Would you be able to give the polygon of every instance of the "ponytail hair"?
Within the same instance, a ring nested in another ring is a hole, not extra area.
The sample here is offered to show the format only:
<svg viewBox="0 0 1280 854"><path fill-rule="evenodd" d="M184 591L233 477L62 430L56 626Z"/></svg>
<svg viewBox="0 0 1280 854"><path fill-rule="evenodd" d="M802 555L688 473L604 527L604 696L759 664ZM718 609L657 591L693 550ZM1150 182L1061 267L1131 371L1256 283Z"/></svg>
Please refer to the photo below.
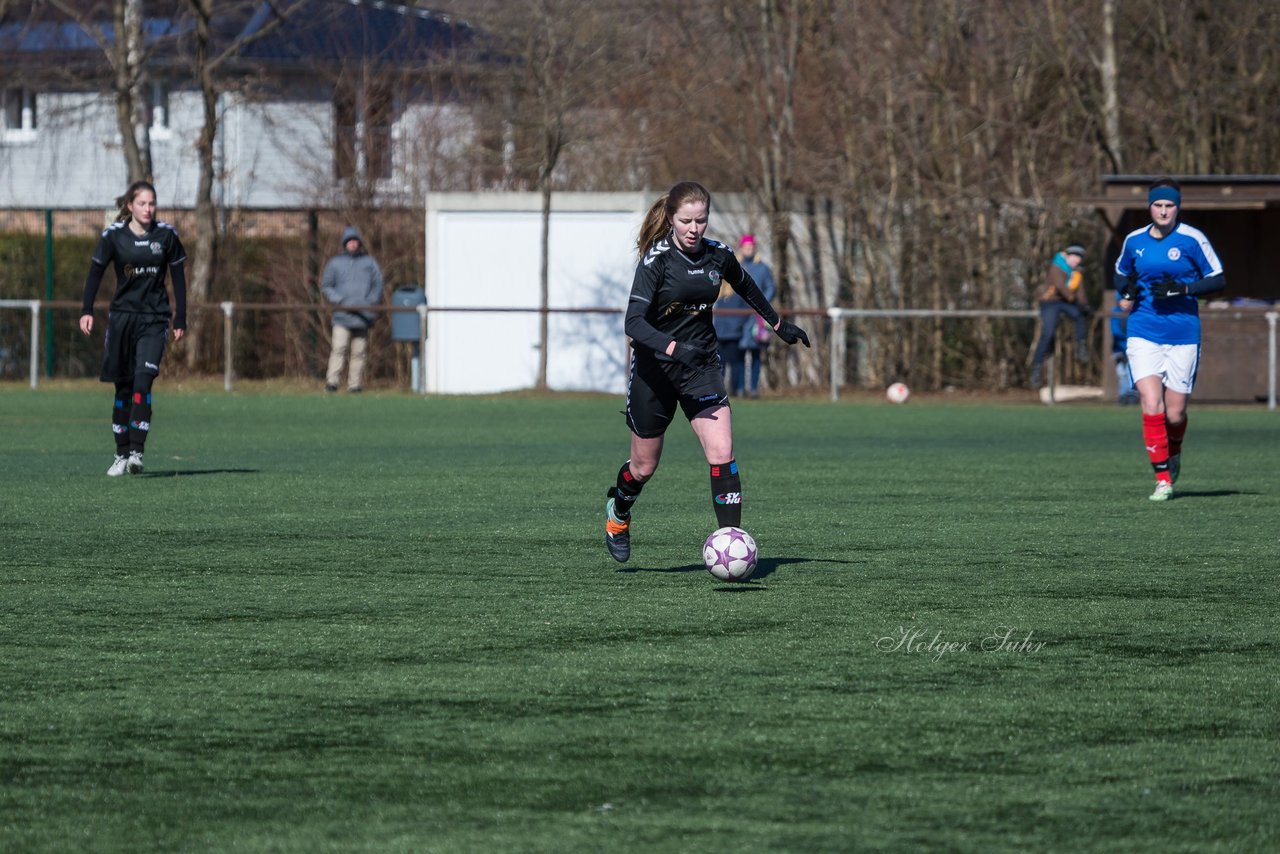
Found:
<svg viewBox="0 0 1280 854"><path fill-rule="evenodd" d="M700 201L706 203L709 213L711 205L711 195L705 187L696 182L687 181L678 183L651 205L644 217L636 244L638 253L642 258L650 247L669 231L671 218L686 203Z"/></svg>
<svg viewBox="0 0 1280 854"><path fill-rule="evenodd" d="M124 194L116 199L115 204L120 209L114 221L119 222L125 222L132 218L129 210L129 206L141 191L150 191L155 198L157 194L155 188L150 182L143 180L132 182Z"/></svg>

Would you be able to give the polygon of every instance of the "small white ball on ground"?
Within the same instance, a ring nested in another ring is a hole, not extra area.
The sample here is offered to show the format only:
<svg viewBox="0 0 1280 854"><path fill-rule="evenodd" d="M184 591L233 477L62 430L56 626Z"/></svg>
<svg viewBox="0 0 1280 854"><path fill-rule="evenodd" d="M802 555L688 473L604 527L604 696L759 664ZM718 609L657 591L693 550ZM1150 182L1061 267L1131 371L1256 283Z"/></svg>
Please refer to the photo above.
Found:
<svg viewBox="0 0 1280 854"><path fill-rule="evenodd" d="M886 396L889 401L894 403L901 404L907 402L910 396L910 391L904 383L900 382L896 382L887 387Z"/></svg>

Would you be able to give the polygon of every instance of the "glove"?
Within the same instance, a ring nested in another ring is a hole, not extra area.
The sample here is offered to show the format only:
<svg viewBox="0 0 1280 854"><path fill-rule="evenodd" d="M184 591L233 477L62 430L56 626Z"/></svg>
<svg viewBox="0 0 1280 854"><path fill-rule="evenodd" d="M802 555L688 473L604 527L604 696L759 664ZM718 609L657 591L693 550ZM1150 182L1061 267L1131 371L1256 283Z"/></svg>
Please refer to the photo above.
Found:
<svg viewBox="0 0 1280 854"><path fill-rule="evenodd" d="M1118 294L1119 299L1122 301L1136 302L1140 296L1137 283L1133 281L1128 281L1123 285Z"/></svg>
<svg viewBox="0 0 1280 854"><path fill-rule="evenodd" d="M1166 279L1155 285L1151 289L1153 298L1157 300L1163 300L1185 296L1188 294L1188 286L1184 283L1175 282L1171 279Z"/></svg>
<svg viewBox="0 0 1280 854"><path fill-rule="evenodd" d="M709 354L707 350L685 342L677 342L674 351L669 357L673 360L693 369L699 368L703 366Z"/></svg>
<svg viewBox="0 0 1280 854"><path fill-rule="evenodd" d="M775 331L780 338L789 345L793 345L802 340L806 348L810 347L810 342L806 332L800 327L787 321L782 320Z"/></svg>

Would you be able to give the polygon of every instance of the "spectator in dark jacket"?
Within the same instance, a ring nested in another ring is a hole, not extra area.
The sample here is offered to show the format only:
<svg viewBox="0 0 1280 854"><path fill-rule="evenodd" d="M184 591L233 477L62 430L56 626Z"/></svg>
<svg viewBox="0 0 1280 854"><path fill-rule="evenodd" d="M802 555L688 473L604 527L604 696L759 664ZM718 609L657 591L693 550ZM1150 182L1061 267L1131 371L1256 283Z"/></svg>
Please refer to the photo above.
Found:
<svg viewBox="0 0 1280 854"><path fill-rule="evenodd" d="M353 306L374 305L381 302L384 285L383 276L376 262L366 251L358 231L354 226L347 226L342 233L344 252L331 258L327 263L322 276L322 291L326 300L336 306ZM343 366L349 355L348 390L354 393L361 392L368 347L368 332L376 315L369 312L337 310L333 313L332 346L326 378L326 392L336 392L339 385Z"/></svg>

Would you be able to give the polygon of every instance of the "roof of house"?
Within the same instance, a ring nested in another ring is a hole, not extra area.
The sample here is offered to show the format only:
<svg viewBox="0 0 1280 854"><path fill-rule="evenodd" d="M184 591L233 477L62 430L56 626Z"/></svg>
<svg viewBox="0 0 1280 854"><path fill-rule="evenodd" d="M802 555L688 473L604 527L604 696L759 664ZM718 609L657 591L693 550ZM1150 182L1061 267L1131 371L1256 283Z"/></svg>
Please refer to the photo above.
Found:
<svg viewBox="0 0 1280 854"><path fill-rule="evenodd" d="M296 8L278 1L273 4L264 2L222 6L213 22L213 40L215 52L264 30L280 5L293 11L283 23L239 50L239 62L304 69L342 64L355 59L390 64L415 63L478 47L477 31L465 21L435 11L377 0L303 0ZM114 32L109 20L94 23L88 31L78 23L46 17L0 24L0 50L15 66L29 71L81 69L104 65L101 45L114 42ZM188 62L181 45L195 32L195 21L187 15L145 17L143 25L144 40L152 52L150 61L157 66Z"/></svg>

